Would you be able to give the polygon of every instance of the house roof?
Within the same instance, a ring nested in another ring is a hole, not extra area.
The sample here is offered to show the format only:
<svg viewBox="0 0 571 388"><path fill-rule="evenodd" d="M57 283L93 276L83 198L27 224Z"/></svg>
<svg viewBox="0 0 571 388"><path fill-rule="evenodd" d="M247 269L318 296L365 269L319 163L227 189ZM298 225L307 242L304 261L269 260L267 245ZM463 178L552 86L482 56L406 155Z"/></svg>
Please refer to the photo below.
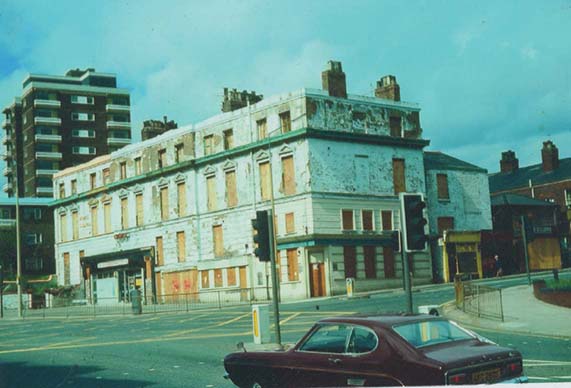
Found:
<svg viewBox="0 0 571 388"><path fill-rule="evenodd" d="M487 173L487 170L474 165L451 156L438 151L424 151L424 164L425 170L456 170L476 172Z"/></svg>
<svg viewBox="0 0 571 388"><path fill-rule="evenodd" d="M549 172L544 172L541 163L521 168L513 172L495 173L489 175L489 185L491 193L500 192L519 188L528 187L531 179L532 185L537 185L558 182L566 180L571 180L571 158L564 158L559 160L559 167L553 171Z"/></svg>
<svg viewBox="0 0 571 388"><path fill-rule="evenodd" d="M549 207L558 206L554 203L548 202L549 201L540 200L526 196L508 193L503 194L495 195L491 197L491 206L503 206L507 205L512 206L524 206L528 207L532 206L539 207Z"/></svg>

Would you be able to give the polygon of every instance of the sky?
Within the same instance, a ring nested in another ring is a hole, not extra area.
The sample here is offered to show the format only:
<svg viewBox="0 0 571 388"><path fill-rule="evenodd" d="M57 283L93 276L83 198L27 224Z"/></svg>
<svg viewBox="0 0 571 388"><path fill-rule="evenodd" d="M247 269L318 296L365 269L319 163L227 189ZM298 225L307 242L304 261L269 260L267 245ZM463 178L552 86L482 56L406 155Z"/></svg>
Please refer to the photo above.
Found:
<svg viewBox="0 0 571 388"><path fill-rule="evenodd" d="M494 172L498 171L501 151L516 151L521 166L540 163L542 142L550 139L558 146L560 157L571 157L571 0L529 1L384 1L348 0L272 1L100 1L96 2L3 0L0 4L0 106L8 106L22 92L22 80L29 73L63 75L68 69L93 67L98 71L117 74L118 86L131 91L133 140L138 142L143 121L167 116L181 125L198 122L219 113L223 87L252 90L267 96L303 88L321 88L321 73L329 59L341 61L346 74L348 94L373 95L376 81L383 75L395 75L401 88L401 100L420 104L423 136L432 142L427 149L441 151Z"/></svg>

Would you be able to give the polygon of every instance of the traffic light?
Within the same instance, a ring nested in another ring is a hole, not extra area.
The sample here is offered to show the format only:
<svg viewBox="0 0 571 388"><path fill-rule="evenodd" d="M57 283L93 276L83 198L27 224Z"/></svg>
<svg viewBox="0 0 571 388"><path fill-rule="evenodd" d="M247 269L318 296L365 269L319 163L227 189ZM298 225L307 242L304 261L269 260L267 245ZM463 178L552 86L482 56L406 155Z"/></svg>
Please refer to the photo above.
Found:
<svg viewBox="0 0 571 388"><path fill-rule="evenodd" d="M426 249L428 238L425 228L427 221L424 215L424 209L426 205L422 194L411 194L401 193L401 200L402 212L404 219L403 227L404 239L404 247L407 252L414 251L422 251Z"/></svg>
<svg viewBox="0 0 571 388"><path fill-rule="evenodd" d="M268 219L268 211L256 211L256 219L252 219L252 226L254 230L254 247L255 245L254 253L259 259L261 261L270 261L270 239Z"/></svg>

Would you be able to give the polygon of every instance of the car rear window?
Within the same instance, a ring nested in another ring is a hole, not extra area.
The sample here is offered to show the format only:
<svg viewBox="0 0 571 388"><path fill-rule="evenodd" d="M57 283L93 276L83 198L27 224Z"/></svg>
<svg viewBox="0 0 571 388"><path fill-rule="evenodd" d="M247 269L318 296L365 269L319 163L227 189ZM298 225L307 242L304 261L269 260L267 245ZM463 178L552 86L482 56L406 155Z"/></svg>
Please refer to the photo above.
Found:
<svg viewBox="0 0 571 388"><path fill-rule="evenodd" d="M474 338L474 336L450 321L442 320L430 320L425 321L403 324L393 326L393 330L396 332L408 342L416 348L442 343L470 339Z"/></svg>

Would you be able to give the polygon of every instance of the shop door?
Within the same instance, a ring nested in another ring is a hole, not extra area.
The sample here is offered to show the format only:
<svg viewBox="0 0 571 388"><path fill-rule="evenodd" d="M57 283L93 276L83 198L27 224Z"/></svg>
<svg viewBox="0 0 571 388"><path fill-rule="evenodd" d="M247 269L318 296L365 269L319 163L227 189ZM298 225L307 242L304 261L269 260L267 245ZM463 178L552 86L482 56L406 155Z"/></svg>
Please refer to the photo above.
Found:
<svg viewBox="0 0 571 388"><path fill-rule="evenodd" d="M112 277L102 278L96 279L97 285L97 304L112 304L117 303L118 299L118 281L116 277L112 276Z"/></svg>
<svg viewBox="0 0 571 388"><path fill-rule="evenodd" d="M326 296L325 287L325 272L324 259L323 252L311 252L310 255L309 271L310 289L310 296L315 297Z"/></svg>
<svg viewBox="0 0 571 388"><path fill-rule="evenodd" d="M248 290L247 279L246 268L245 266L241 266L240 268L239 266L239 272L240 290L241 288L240 296L240 300L243 301L247 301L249 300L248 295Z"/></svg>

